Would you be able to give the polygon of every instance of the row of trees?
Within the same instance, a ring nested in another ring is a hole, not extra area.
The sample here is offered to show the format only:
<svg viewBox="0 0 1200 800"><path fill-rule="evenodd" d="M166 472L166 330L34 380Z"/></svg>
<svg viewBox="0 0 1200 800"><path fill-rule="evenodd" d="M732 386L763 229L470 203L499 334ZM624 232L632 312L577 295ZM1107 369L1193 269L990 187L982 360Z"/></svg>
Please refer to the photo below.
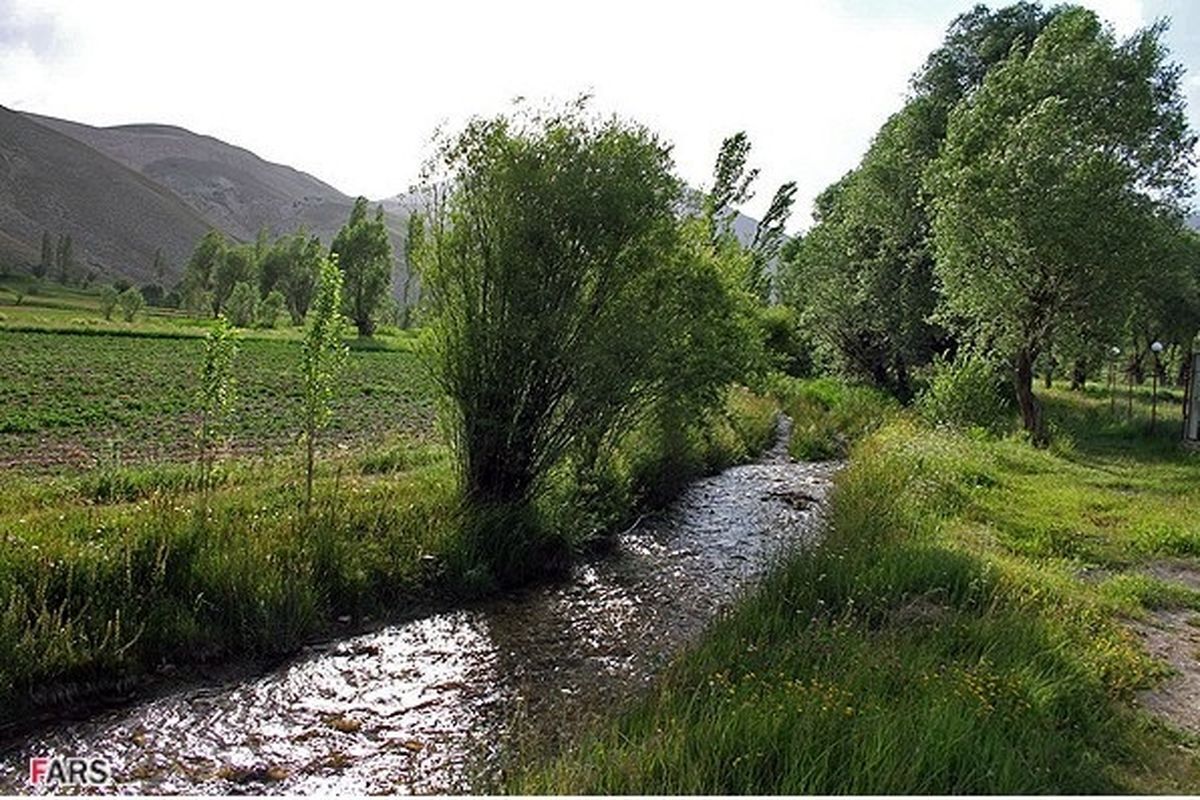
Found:
<svg viewBox="0 0 1200 800"><path fill-rule="evenodd" d="M1195 136L1188 129L1178 67L1168 62L1160 23L1119 42L1092 12L1076 7L1020 3L993 12L981 6L955 20L944 42L913 80L909 101L880 130L859 166L825 191L816 201L815 226L803 239L788 243L783 256L782 297L799 312L819 362L911 398L914 373L941 355L967 351L1007 366L1025 427L1038 442L1046 436L1032 382L1038 363L1052 358L1084 372L1104 364L1104 353L1117 341L1136 354L1158 338L1188 348L1200 324L1200 244L1183 223L1183 205L1190 193Z"/></svg>
<svg viewBox="0 0 1200 800"><path fill-rule="evenodd" d="M331 254L342 271L344 282L342 295L343 313L352 320L361 336L370 336L375 330L377 318L391 287L392 253L381 206L371 216L366 198L357 198L348 220L336 236L329 250L315 237L304 230L269 241L264 231L253 244L230 243L221 232L212 229L201 239L188 262L179 291L183 307L195 313L225 314L234 326L245 327L255 324L272 326L285 308L295 325L303 322L313 301L322 264Z"/></svg>

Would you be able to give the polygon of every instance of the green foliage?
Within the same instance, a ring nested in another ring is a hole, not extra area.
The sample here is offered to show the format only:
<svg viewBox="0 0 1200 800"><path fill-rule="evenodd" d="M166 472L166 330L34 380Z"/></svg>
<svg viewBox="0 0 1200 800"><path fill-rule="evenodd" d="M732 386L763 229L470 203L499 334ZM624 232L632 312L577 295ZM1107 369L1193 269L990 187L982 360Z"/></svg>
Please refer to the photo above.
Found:
<svg viewBox="0 0 1200 800"><path fill-rule="evenodd" d="M332 414L331 407L336 381L345 364L348 351L342 340L342 274L335 256L329 256L322 264L319 270L315 297L309 315L303 341L301 366L303 397L301 421L306 460L306 479L305 510L311 509L314 471L314 460L317 435L329 424Z"/></svg>
<svg viewBox="0 0 1200 800"><path fill-rule="evenodd" d="M817 197L814 226L801 243L789 249L781 269L782 299L799 310L804 327L811 331L819 362L845 376L868 382L907 401L914 393L913 373L950 345L947 330L932 316L940 300L933 273L934 258L929 238L930 198L922 186L924 174L941 147L950 110L980 85L987 74L1012 53L1023 53L1053 15L1034 4L1020 3L994 11L981 5L955 19L941 44L914 78L912 98L879 131L859 166Z"/></svg>
<svg viewBox="0 0 1200 800"><path fill-rule="evenodd" d="M105 285L101 287L99 294L99 308L105 320L110 320L118 304L119 294L116 288L111 285Z"/></svg>
<svg viewBox="0 0 1200 800"><path fill-rule="evenodd" d="M942 359L934 362L930 382L918 399L917 406L922 416L932 424L952 426L966 430L977 428L994 435L1003 435L1011 430L1015 416L1015 408L1011 399L1010 377L992 361L971 353L960 353L953 361Z"/></svg>
<svg viewBox="0 0 1200 800"><path fill-rule="evenodd" d="M142 311L145 306L145 300L140 290L131 286L122 291L116 299L121 308L123 317L126 322L133 322L137 314Z"/></svg>
<svg viewBox="0 0 1200 800"><path fill-rule="evenodd" d="M1038 37L1027 55L1016 54L989 74L978 91L956 108L950 119L945 147L931 169L928 186L934 197L933 231L937 252L937 274L944 289L946 315L966 333L1012 358L1016 372L1017 397L1026 430L1039 442L1046 436L1031 388L1032 365L1056 331L1086 330L1094 337L1117 321L1139 274L1153 266L1145 260L1146 242L1154 242L1160 214L1174 215L1177 203L1190 191L1190 155L1195 138L1188 132L1178 70L1166 64L1158 27L1149 28L1118 44L1091 11L1075 8L1061 12Z"/></svg>
<svg viewBox="0 0 1200 800"><path fill-rule="evenodd" d="M247 328L255 324L258 318L258 297L256 288L248 282L238 282L233 288L224 304L225 316L234 327Z"/></svg>
<svg viewBox="0 0 1200 800"><path fill-rule="evenodd" d="M34 276L40 279L44 279L50 272L53 267L55 255L51 237L49 231L43 231L41 246L41 254L40 259L33 271Z"/></svg>
<svg viewBox="0 0 1200 800"><path fill-rule="evenodd" d="M812 346L807 332L801 327L797 313L790 306L780 305L762 307L757 316L763 339L765 351L770 367L792 377L807 377L814 371Z"/></svg>
<svg viewBox="0 0 1200 800"><path fill-rule="evenodd" d="M651 693L550 760L510 772L505 789L519 794L1055 794L1189 791L1198 776L1192 755L1175 737L1128 708L1132 695L1162 674L1121 621L1154 607L1195 608L1197 593L1140 575L1136 545L1128 533L1158 521L1194 519L1200 498L1197 460L1142 439L1095 437L1086 416L1102 411L1102 403L1073 398L1074 408L1061 407L1055 394L1048 408L1061 425L1080 432L1088 460L1056 456L1013 439L986 442L896 419L855 446L850 465L837 479L824 540L792 554L772 577L672 665ZM1098 562L1118 574L1102 581L1080 577L1080 567ZM1033 548L1033 531L1058 530ZM1117 441L1132 450L1111 451Z"/></svg>
<svg viewBox="0 0 1200 800"><path fill-rule="evenodd" d="M349 219L334 239L331 249L344 276L343 300L345 313L354 323L360 336L371 336L376 326L375 315L391 285L392 253L384 222L382 206L378 207L373 219L368 218L366 197L358 197L355 202Z"/></svg>
<svg viewBox="0 0 1200 800"><path fill-rule="evenodd" d="M232 375L232 366L238 347L234 333L224 318L220 318L218 322L205 338L203 357L199 374L196 402L199 418L196 435L200 459L201 487L207 493L211 486L211 477L215 459L215 450L226 431L226 426L236 398L236 385Z"/></svg>
<svg viewBox="0 0 1200 800"><path fill-rule="evenodd" d="M75 260L73 250L73 242L70 234L63 235L59 234L57 244L55 261L58 271L58 279L61 284L66 285L70 283L74 276L75 268Z"/></svg>
<svg viewBox="0 0 1200 800"><path fill-rule="evenodd" d="M280 317L284 312L286 304L286 297L278 290L271 290L258 306L257 315L257 326L264 328L275 328Z"/></svg>
<svg viewBox="0 0 1200 800"><path fill-rule="evenodd" d="M886 394L872 387L848 385L824 377L814 380L786 380L778 383L774 389L780 397L785 412L792 418L793 426L788 446L789 455L799 460L812 461L845 458L853 444L896 415L898 411L896 402Z"/></svg>
<svg viewBox="0 0 1200 800"><path fill-rule="evenodd" d="M460 460L466 496L478 504L523 504L557 463L577 450L584 463L594 462L614 431L668 397L691 415L718 402L721 389L744 370L739 354L753 329L732 273L736 265L713 250L707 227L698 219L680 226L674 217L679 191L666 147L645 129L618 120L594 121L576 106L550 114L473 120L458 137L444 143L434 167L452 192L431 209L425 239L418 253L432 332L431 367L450 404L447 419Z"/></svg>

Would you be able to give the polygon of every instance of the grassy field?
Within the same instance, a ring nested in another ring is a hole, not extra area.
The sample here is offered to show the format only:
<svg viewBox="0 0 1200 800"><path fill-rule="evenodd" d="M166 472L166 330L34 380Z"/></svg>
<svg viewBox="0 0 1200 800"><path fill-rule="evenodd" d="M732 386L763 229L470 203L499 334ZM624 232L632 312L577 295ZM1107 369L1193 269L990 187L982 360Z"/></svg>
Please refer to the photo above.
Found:
<svg viewBox="0 0 1200 800"><path fill-rule="evenodd" d="M7 361L0 379L0 707L0 727L33 705L107 691L119 682L141 679L167 666L290 651L307 639L335 628L339 619L389 616L420 603L491 592L502 578L483 568L469 534L483 523L464 514L449 453L434 437L434 393L407 335L399 332L352 344L351 358L335 392L333 421L318 468L315 508L303 512L303 478L296 445L298 330L244 331L235 365L238 393L232 443L215 472L215 489L200 493L192 445L194 383L207 322L160 314L133 322L91 323L96 297L80 292L47 288L40 305L0 306L0 347ZM560 550L578 549L698 473L745 459L766 444L774 424L775 404L742 391L731 393L727 409L669 441L649 422L627 433L600 490L563 471L541 497L530 524Z"/></svg>
<svg viewBox="0 0 1200 800"><path fill-rule="evenodd" d="M1200 789L1199 742L1136 708L1136 694L1165 680L1165 668L1151 659L1130 625L1170 609L1200 609L1200 595L1184 585L1159 579L1161 565L1200 576L1200 456L1178 448L1178 405L1163 408L1157 437L1146 434L1148 403L1141 392L1132 424L1111 416L1102 392L1043 394L1056 436L1051 450L1037 450L1015 437L1001 440L930 428L898 414L853 447L850 465L838 478L825 542L794 557L671 669L660 687L568 752L549 756L530 751L506 788L523 792L669 794L981 793L1194 792Z"/></svg>
<svg viewBox="0 0 1200 800"><path fill-rule="evenodd" d="M23 298L21 306L6 306L0 292L0 348L6 365L0 377L0 467L30 468L93 467L102 462L146 463L192 457L194 448L196 374L202 357L202 337L212 323L158 310L132 323L103 321L95 295L48 285L36 298ZM433 390L414 352L414 337L398 331L366 343L351 339L352 353L338 386L333 427L326 441L332 446L398 437L427 438L433 430ZM287 450L297 437L299 402L299 328L240 331L240 349L235 365L238 401L233 417L232 446L235 452L268 455Z"/></svg>

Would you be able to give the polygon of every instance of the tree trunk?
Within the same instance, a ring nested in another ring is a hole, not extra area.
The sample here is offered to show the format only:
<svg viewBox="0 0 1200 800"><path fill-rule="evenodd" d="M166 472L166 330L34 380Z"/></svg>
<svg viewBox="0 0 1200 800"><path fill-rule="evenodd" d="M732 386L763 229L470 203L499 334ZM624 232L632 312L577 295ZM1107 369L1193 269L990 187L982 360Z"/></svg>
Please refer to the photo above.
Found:
<svg viewBox="0 0 1200 800"><path fill-rule="evenodd" d="M1086 363L1084 359L1077 359L1074 361L1070 387L1071 391L1082 391L1085 386L1087 374Z"/></svg>
<svg viewBox="0 0 1200 800"><path fill-rule="evenodd" d="M1032 390L1035 355L1029 348L1022 348L1016 356L1014 368L1014 387L1024 429L1030 436L1033 443L1039 447L1045 446L1047 442L1040 406Z"/></svg>

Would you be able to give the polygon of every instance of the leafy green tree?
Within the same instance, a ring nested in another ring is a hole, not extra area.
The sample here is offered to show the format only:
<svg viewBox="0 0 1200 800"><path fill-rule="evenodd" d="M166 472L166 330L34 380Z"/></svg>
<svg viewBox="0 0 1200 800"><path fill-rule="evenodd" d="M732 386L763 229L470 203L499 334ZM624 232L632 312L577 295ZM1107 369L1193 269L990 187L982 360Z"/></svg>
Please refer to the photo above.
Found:
<svg viewBox="0 0 1200 800"><path fill-rule="evenodd" d="M255 246L240 245L226 247L221 260L217 262L211 288L213 293L214 313L220 313L230 299L236 287L240 284L253 284L256 280ZM253 312L249 318L253 321Z"/></svg>
<svg viewBox="0 0 1200 800"><path fill-rule="evenodd" d="M750 251L752 256L751 269L748 281L750 289L762 304L766 304L770 302L774 293L770 271L772 263L777 261L782 246L786 240L786 225L790 217L797 187L795 182L787 182L779 187L766 213L760 221L750 246Z"/></svg>
<svg viewBox="0 0 1200 800"><path fill-rule="evenodd" d="M163 285L168 271L168 267L166 259L161 248L157 248L154 255L152 269L158 284Z"/></svg>
<svg viewBox="0 0 1200 800"><path fill-rule="evenodd" d="M987 75L980 89L961 103L951 115L945 145L929 175L938 276L944 288L946 315L967 334L1011 358L1016 399L1026 431L1040 444L1046 437L1040 407L1032 391L1034 364L1059 329L1087 327L1093 336L1121 319L1121 305L1149 265L1143 261L1145 242L1153 240L1162 217L1178 219L1178 204L1191 190L1189 169L1195 137L1188 131L1178 68L1166 63L1159 25L1118 43L1092 12L1075 7L1059 14L1038 37L1028 55L1015 54Z"/></svg>
<svg viewBox="0 0 1200 800"><path fill-rule="evenodd" d="M923 176L942 145L949 111L1011 53L1024 54L1057 11L1044 12L1037 4L1020 3L993 11L980 4L954 20L941 43L914 78L911 98L879 131L859 166L825 191L817 200L814 227L782 259L781 297L800 312L802 324L812 334L817 357L825 365L856 379L865 379L907 401L913 396L912 370L928 365L937 354L955 348L952 332L933 318L939 301L930 236L930 199L923 187Z"/></svg>
<svg viewBox="0 0 1200 800"><path fill-rule="evenodd" d="M408 216L404 251L405 271L401 301L403 305L401 313L400 328L407 329L411 325L413 307L419 302L420 286L416 283L415 296L413 290L417 275L418 252L424 238L424 216L415 211Z"/></svg>
<svg viewBox="0 0 1200 800"><path fill-rule="evenodd" d="M286 302L284 295L278 290L271 290L259 304L257 324L261 327L270 329L276 327L280 316L284 313Z"/></svg>
<svg viewBox="0 0 1200 800"><path fill-rule="evenodd" d="M122 310L122 314L126 322L133 322L136 316L145 306L145 301L141 291L134 287L129 287L118 296L118 302Z"/></svg>
<svg viewBox="0 0 1200 800"><path fill-rule="evenodd" d="M241 328L251 327L256 321L258 316L258 297L256 289L248 282L243 281L235 284L225 304L225 315L233 326Z"/></svg>
<svg viewBox="0 0 1200 800"><path fill-rule="evenodd" d="M675 217L681 196L667 146L645 129L616 119L596 121L578 104L555 112L473 120L458 136L442 142L429 183L453 187L447 198L431 201L421 247L416 250L431 332L431 369L450 403L450 424L466 497L477 506L519 507L531 498L550 469L571 453L590 454L626 422L645 414L666 396L693 414L711 406L743 364L727 354L747 339L730 328L748 319L725 270L729 262L716 258L708 227L694 220L682 228Z"/></svg>
<svg viewBox="0 0 1200 800"><path fill-rule="evenodd" d="M166 293L161 285L154 283L150 283L142 286L140 291L148 306L163 307Z"/></svg>
<svg viewBox="0 0 1200 800"><path fill-rule="evenodd" d="M106 320L110 320L114 311L118 304L119 293L113 285L105 285L101 287L99 294L99 304L101 312Z"/></svg>
<svg viewBox="0 0 1200 800"><path fill-rule="evenodd" d="M74 273L74 259L72 238L69 234L59 236L56 257L56 263L58 268L59 282L66 285L70 282Z"/></svg>
<svg viewBox="0 0 1200 800"><path fill-rule="evenodd" d="M375 327L375 313L391 285L392 256L381 206L377 208L374 218L368 218L366 197L359 197L355 202L349 219L334 239L331 250L344 274L344 298L346 315L352 319L360 336L371 336Z"/></svg>
<svg viewBox="0 0 1200 800"><path fill-rule="evenodd" d="M200 299L207 299L208 303L203 312L217 316L220 310L212 291L219 265L223 263L228 245L223 234L213 228L207 232L198 243L186 266L182 294L191 301L184 304L194 313L200 310L199 303Z"/></svg>
<svg viewBox="0 0 1200 800"><path fill-rule="evenodd" d="M310 237L301 231L286 241L286 268L279 282L287 302L287 307L294 323L299 324L303 322L312 299L320 269L326 257L325 250L318 237Z"/></svg>
<svg viewBox="0 0 1200 800"><path fill-rule="evenodd" d="M317 435L328 425L332 415L331 405L336 380L344 365L348 351L343 341L342 298L343 274L337 264L336 255L321 260L315 296L310 311L302 345L302 363L301 368L304 394L302 408L302 435L304 444L306 478L305 507L306 513L311 507Z"/></svg>
<svg viewBox="0 0 1200 800"><path fill-rule="evenodd" d="M232 373L232 366L238 347L235 335L225 318L218 318L217 323L205 337L203 359L199 376L196 402L199 418L195 434L199 451L200 483L206 506L211 487L216 448L227 431L228 420L236 400L236 383Z"/></svg>
<svg viewBox="0 0 1200 800"><path fill-rule="evenodd" d="M715 243L720 237L733 237L733 223L737 214L737 208L753 197L752 186L759 173L759 169L748 169L747 164L751 144L744 130L726 138L721 145L715 165L713 186L705 199L704 214Z"/></svg>
<svg viewBox="0 0 1200 800"><path fill-rule="evenodd" d="M43 231L41 246L41 255L40 260L33 270L35 276L40 279L45 278L50 272L55 262L55 257L53 244L49 231Z"/></svg>

